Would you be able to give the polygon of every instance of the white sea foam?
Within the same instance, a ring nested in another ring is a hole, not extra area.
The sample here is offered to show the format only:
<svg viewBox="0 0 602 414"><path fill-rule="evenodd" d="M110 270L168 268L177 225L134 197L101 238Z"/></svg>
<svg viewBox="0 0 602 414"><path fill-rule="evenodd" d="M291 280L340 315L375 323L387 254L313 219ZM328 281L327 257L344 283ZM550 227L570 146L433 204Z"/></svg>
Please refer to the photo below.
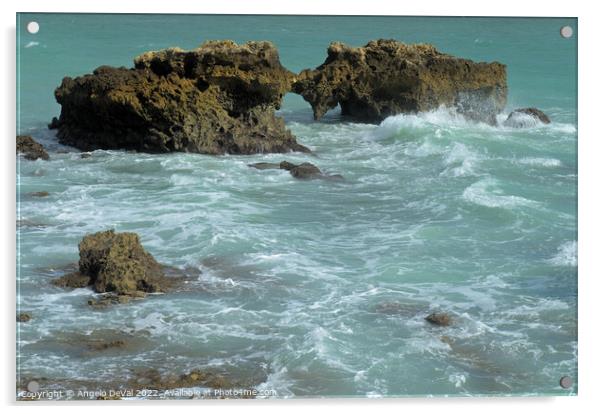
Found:
<svg viewBox="0 0 602 414"><path fill-rule="evenodd" d="M523 197L511 195L505 195L496 187L497 181L491 178L487 178L473 184L465 189L463 193L463 198L467 201L479 205L492 208L501 208L510 209L522 206L532 206L537 204L535 201L527 199Z"/></svg>
<svg viewBox="0 0 602 414"><path fill-rule="evenodd" d="M448 379L456 388L460 388L465 384L466 380L466 376L463 374L455 373L457 374L453 374L449 375Z"/></svg>
<svg viewBox="0 0 602 414"><path fill-rule="evenodd" d="M379 124L374 133L377 138L384 138L396 135L403 131L432 128L437 126L448 127L460 127L470 125L477 125L469 123L463 116L451 108L441 107L432 111L422 112L415 114L400 114L388 117ZM442 132L440 129L435 129L435 134L440 136Z"/></svg>
<svg viewBox="0 0 602 414"><path fill-rule="evenodd" d="M559 160L554 158L532 157L526 157L518 160L518 163L526 165L534 166L549 167L557 167L562 165L562 162Z"/></svg>
<svg viewBox="0 0 602 414"><path fill-rule="evenodd" d="M577 241L570 241L564 243L559 247L556 255L549 260L550 263L557 266L567 266L576 267L578 262L577 257Z"/></svg>
<svg viewBox="0 0 602 414"><path fill-rule="evenodd" d="M289 377L288 370L285 366L280 367L275 363L275 369L272 373L268 374L266 381L260 384L256 388L257 390L267 394L267 391L275 391L279 398L285 398L295 396L291 389L295 382Z"/></svg>
<svg viewBox="0 0 602 414"><path fill-rule="evenodd" d="M564 322L553 317L574 305L563 301L543 302L524 293L513 277L497 273L508 257L486 256L492 267L474 265L475 242L462 226L474 223L457 205L466 201L489 207L513 208L538 203L511 194L510 175L487 179L459 179L447 178L492 174L498 160L506 160L505 168L525 169L524 165L535 165L530 174L551 174L557 159L569 159L571 126L555 124L524 130L511 130L466 122L462 117L442 111L392 117L381 125L308 123L292 124L299 141L318 149L315 159L299 154L286 154L292 162L314 161L320 168L345 175L349 187L343 192L326 182L297 182L284 171L252 171L245 164L261 161L281 162L282 154L219 158L185 154L153 155L99 152L83 164L78 156L58 155L45 164L42 177L33 177L34 164L23 163L22 182L34 191L40 184L61 188L46 200L22 199L22 213L61 223L24 238L23 257L66 255L76 258L80 235L107 227L138 232L145 247L162 263L195 265L214 254L232 261L204 267L198 281L190 281L190 291L178 292L106 310L107 319L88 309L84 295L93 295L89 290L73 291L69 297L29 297L22 308L47 317L22 327L23 340L33 340L30 330L35 329L36 338L54 335L58 329L101 329L106 319L120 320L128 330L145 331L158 345L155 354L144 352L128 355L124 367L175 360L193 364L231 364L261 360L269 377L259 388L276 389L281 398L320 387L327 394L331 378L344 389L376 397L388 394L385 384L393 384L400 372L428 372L434 359L439 367L449 365L450 348L424 320L427 311L438 309L454 314L457 323L448 331L454 339L511 351L518 364L537 355L542 342L530 329L553 335ZM433 389L452 389L460 382L460 392L478 390L473 381L462 381L463 372L455 367L432 379ZM382 301L424 303L416 316L401 317L376 313L373 307ZM62 378L70 366L86 378L96 372L67 356L53 364ZM508 233L508 238L520 240L536 220L525 220L520 234ZM453 244L466 237L468 255L457 254ZM379 141L374 136L389 138L399 132L410 139ZM453 223L459 223L457 236L446 238ZM28 284L36 275L30 268L24 268ZM434 283L415 282L419 272ZM198 185L198 191L185 191L190 184ZM492 244L482 240L484 254ZM540 211L524 211L529 217ZM34 362L29 351L24 359ZM503 145L494 141L509 138ZM558 350L563 345L550 341Z"/></svg>

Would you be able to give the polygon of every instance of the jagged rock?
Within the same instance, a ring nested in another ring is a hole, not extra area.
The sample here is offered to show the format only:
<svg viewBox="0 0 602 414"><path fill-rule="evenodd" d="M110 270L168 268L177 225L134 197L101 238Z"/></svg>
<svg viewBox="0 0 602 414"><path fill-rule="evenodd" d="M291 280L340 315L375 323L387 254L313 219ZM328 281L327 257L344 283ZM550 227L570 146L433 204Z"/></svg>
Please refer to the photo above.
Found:
<svg viewBox="0 0 602 414"><path fill-rule="evenodd" d="M298 165L287 161L283 161L278 164L276 163L268 163L264 162L249 164L250 167L262 170L269 169L281 169L289 171L292 176L299 179L314 179L318 178L322 179L339 180L344 178L340 175L331 175L323 174L321 170L316 166L310 163L305 162Z"/></svg>
<svg viewBox="0 0 602 414"><path fill-rule="evenodd" d="M17 315L16 320L18 322L23 322L21 323L28 322L32 319L32 318L31 314L27 313L21 313Z"/></svg>
<svg viewBox="0 0 602 414"><path fill-rule="evenodd" d="M79 287L92 286L95 291L100 293L111 292L117 295L135 296L141 291L147 293L164 291L171 285L171 281L165 277L162 266L141 246L137 233L116 233L112 230L86 235L79 244L80 257L79 262L79 271L64 276L53 281L56 286L75 288Z"/></svg>
<svg viewBox="0 0 602 414"><path fill-rule="evenodd" d="M275 110L279 108L284 95L290 88L295 75L281 65L276 47L269 42L248 42L240 46L231 41L211 41L190 52L175 48L145 53L135 59L135 68L131 69L101 66L91 74L73 79L66 76L55 92L56 100L62 107L59 119L51 122L51 127L58 128L57 135L61 143L74 146L85 151L97 149L127 149L148 152L168 152L175 151L211 154L243 154L298 151L309 152L307 148L297 143L293 135L286 128L283 120L275 115Z"/></svg>
<svg viewBox="0 0 602 414"><path fill-rule="evenodd" d="M34 160L38 159L49 160L49 156L43 146L37 142L30 136L18 135L16 138L16 150L17 154L22 153L24 157L29 160Z"/></svg>
<svg viewBox="0 0 602 414"><path fill-rule="evenodd" d="M536 126L540 123L544 124L548 124L551 122L548 116L542 111L536 108L529 107L531 108L522 108L513 110L508 116L503 125L508 127L519 128L532 127Z"/></svg>
<svg viewBox="0 0 602 414"><path fill-rule="evenodd" d="M449 326L452 322L452 318L446 313L438 313L436 312L429 315L425 318L425 320L434 325L441 326Z"/></svg>
<svg viewBox="0 0 602 414"><path fill-rule="evenodd" d="M432 110L444 105L455 108L467 118L492 124L496 123L495 116L505 107L507 91L505 65L498 63L479 63L441 53L434 46L426 44L409 45L393 40L373 40L363 47L354 48L338 42L330 43L327 60L314 70L307 69L301 72L293 86L293 91L303 96L312 106L315 119L321 118L328 110L340 105L343 114L363 122L379 122L391 115Z"/></svg>
<svg viewBox="0 0 602 414"><path fill-rule="evenodd" d="M295 166L289 170L290 174L294 177L300 179L309 179L321 177L323 175L320 169L314 165L310 163L302 163L302 164Z"/></svg>

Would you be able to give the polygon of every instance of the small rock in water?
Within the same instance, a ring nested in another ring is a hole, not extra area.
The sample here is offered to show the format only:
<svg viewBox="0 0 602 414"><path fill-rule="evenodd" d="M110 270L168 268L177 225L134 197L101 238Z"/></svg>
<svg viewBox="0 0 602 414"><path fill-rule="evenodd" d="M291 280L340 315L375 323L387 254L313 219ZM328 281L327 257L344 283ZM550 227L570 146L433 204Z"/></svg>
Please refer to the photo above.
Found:
<svg viewBox="0 0 602 414"><path fill-rule="evenodd" d="M21 313L19 314L18 314L16 319L18 323L19 322L29 322L32 318L31 314L27 313Z"/></svg>
<svg viewBox="0 0 602 414"><path fill-rule="evenodd" d="M247 166L261 170L270 169L279 169L280 165L276 163L258 162L260 163L256 163L250 164Z"/></svg>
<svg viewBox="0 0 602 414"><path fill-rule="evenodd" d="M450 316L446 313L432 313L424 319L432 324L439 326L448 326L451 324L452 320Z"/></svg>
<svg viewBox="0 0 602 414"><path fill-rule="evenodd" d="M80 158L83 159L89 158L93 155L89 152L85 152L80 154Z"/></svg>
<svg viewBox="0 0 602 414"><path fill-rule="evenodd" d="M30 196L35 197L47 197L50 195L49 192L45 191L40 191L38 192L33 192L29 193Z"/></svg>
<svg viewBox="0 0 602 414"><path fill-rule="evenodd" d="M109 292L117 298L110 297L106 300L92 302L91 305L95 306L102 302L122 303L127 300L120 296L135 297L141 297L143 293L162 292L170 286L172 281L165 277L162 266L145 250L140 243L138 235L134 233L116 233L112 230L86 235L79 244L80 257L79 264L79 271L61 277L51 282L57 286L75 288L91 286L99 293Z"/></svg>
<svg viewBox="0 0 602 414"><path fill-rule="evenodd" d="M16 148L17 154L22 153L25 159L32 160L42 159L45 160L49 160L49 156L43 146L34 140L31 136L26 136L20 135L16 137Z"/></svg>
<svg viewBox="0 0 602 414"><path fill-rule="evenodd" d="M533 127L540 123L544 124L548 124L551 122L548 116L542 111L536 108L522 108L512 111L504 122L503 125L507 127L520 128Z"/></svg>
<svg viewBox="0 0 602 414"><path fill-rule="evenodd" d="M317 178L329 180L343 180L342 175L331 175L323 174L321 170L316 166L307 162L298 165L287 161L283 161L278 164L262 162L259 163L249 164L250 167L262 170L271 169L281 169L289 171L294 178L301 179L312 179Z"/></svg>
<svg viewBox="0 0 602 414"><path fill-rule="evenodd" d="M323 175L320 169L314 165L310 163L303 163L297 166L296 166L289 170L292 176L299 179L310 179L319 177L323 176Z"/></svg>
<svg viewBox="0 0 602 414"><path fill-rule="evenodd" d="M100 395L95 399L98 400L121 400L122 398L118 395Z"/></svg>

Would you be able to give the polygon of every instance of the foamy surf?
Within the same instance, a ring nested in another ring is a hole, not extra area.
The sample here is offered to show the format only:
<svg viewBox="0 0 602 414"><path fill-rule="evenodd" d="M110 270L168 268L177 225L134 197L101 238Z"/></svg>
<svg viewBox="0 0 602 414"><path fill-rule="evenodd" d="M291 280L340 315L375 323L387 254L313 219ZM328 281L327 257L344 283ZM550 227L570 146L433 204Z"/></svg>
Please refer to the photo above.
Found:
<svg viewBox="0 0 602 414"><path fill-rule="evenodd" d="M557 30L558 19L539 19L517 31L508 31L508 19L485 23L530 39L532 47L515 48L513 39L491 36L466 20L465 30L446 30L446 39L465 57L488 54L509 65L509 102L496 127L469 121L448 108L389 117L378 125L349 122L338 107L316 122L308 102L290 93L279 112L298 141L313 150L313 155L298 153L213 156L180 153L152 154L97 150L84 160L78 150L58 144L55 131L45 126L58 113L53 91L65 73L85 73L103 63L98 56L114 52L114 44L96 36L73 40L73 51L79 45L99 51L56 66L47 60L60 54L60 41L25 47L32 37L21 37L21 79L36 79L42 94L25 87L21 92L20 131L38 139L50 152L50 161L18 160L19 218L28 220L19 229L19 312L31 312L32 320L18 325L20 378L48 378L56 384L73 378L94 389L145 368L177 377L194 369L221 371L255 389L277 392L276 398L363 396L373 398L414 395L535 395L559 393L559 376L577 377L576 340L576 158L577 128L572 76L562 77L556 67L548 77L531 78L554 62L570 68L570 55L537 37ZM105 309L93 309L86 303L96 295L88 288L65 292L50 284L65 264L78 262L78 244L84 234L106 229L137 232L144 246L159 262L182 269L191 266L193 279L180 290ZM299 70L309 56L323 56L332 37L301 20L288 19L289 33L307 33L313 39L301 49L269 29L275 27L265 16L252 16L252 26L220 24L232 16L194 16L176 34L163 32L160 40L147 38L150 16L106 15L107 25L118 20L121 35L141 50L162 48L162 43L197 46L201 27L222 38L245 38L256 27L267 27L266 37L280 47L282 64ZM257 162L311 162L324 171L345 177L342 183L319 180L301 181L280 170L258 171L246 165ZM382 25L357 25L349 41L358 45L379 30L386 37L400 29L419 34L425 24L408 18L402 26L386 18ZM90 352L85 344L73 340L75 334L90 334L105 329L128 343L124 348ZM513 107L540 107L553 121L516 128L502 125ZM48 39L72 34L70 15L39 15ZM424 319L430 312L447 312L454 321L449 327L433 326ZM340 29L341 19L332 19L326 27ZM122 62L132 62L126 48L122 48ZM31 193L49 191L49 197L31 197Z"/></svg>
<svg viewBox="0 0 602 414"><path fill-rule="evenodd" d="M536 206L537 202L520 196L504 194L502 190L499 189L497 180L490 178L486 178L475 183L466 188L462 194L463 199L469 202L482 206L493 208L498 208L511 209L524 206Z"/></svg>
<svg viewBox="0 0 602 414"><path fill-rule="evenodd" d="M559 247L556 255L549 260L552 265L559 266L569 266L573 267L577 266L577 241L570 241L564 243Z"/></svg>

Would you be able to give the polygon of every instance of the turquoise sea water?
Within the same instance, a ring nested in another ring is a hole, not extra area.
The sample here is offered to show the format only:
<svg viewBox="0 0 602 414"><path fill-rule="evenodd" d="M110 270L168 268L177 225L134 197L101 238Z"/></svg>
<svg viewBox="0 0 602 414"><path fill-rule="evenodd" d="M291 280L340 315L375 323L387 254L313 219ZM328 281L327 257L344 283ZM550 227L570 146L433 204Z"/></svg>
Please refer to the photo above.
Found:
<svg viewBox="0 0 602 414"><path fill-rule="evenodd" d="M577 296L576 207L577 183L576 36L566 40L559 35L560 27L569 23L577 34L576 19L454 18L21 14L17 18L18 90L18 133L31 135L50 149L51 162L18 160L18 214L23 224L18 230L18 311L32 312L32 322L18 324L18 379L45 377L59 388L79 382L94 388L131 377L138 370L155 368L169 376L197 368L217 370L261 390L275 391L277 396L529 395L577 393ZM313 121L310 106L297 96L289 93L280 112L300 143L315 151L316 157L299 154L213 157L195 154L148 155L113 151L95 151L91 158L81 159L76 150L59 145L46 124L61 111L52 94L64 76L82 75L103 64L131 66L133 57L145 51L173 46L192 48L209 39L270 40L277 45L283 65L294 71L322 64L329 42L336 40L359 46L376 37L432 43L443 52L482 61L499 61L507 65L509 98L505 115L515 107L536 106L550 115L553 123L521 130L470 123L444 108L428 113L392 116L379 125L348 123L335 109L319 122ZM184 290L98 311L86 304L95 295L85 288L66 292L48 283L78 258L77 244L85 234L109 228L138 232L145 247L163 264L179 267L195 277ZM344 182L294 180L286 171L249 169L249 162L285 160L296 162L310 161L326 172L345 176ZM89 353L81 344L81 335L99 338L130 334L126 348ZM448 311L456 322L449 328L431 327L423 318L432 311ZM33 19L41 24L39 34L27 34L25 24ZM557 385L562 375L572 376L574 385L566 391ZM37 199L27 193L47 190L51 196Z"/></svg>

